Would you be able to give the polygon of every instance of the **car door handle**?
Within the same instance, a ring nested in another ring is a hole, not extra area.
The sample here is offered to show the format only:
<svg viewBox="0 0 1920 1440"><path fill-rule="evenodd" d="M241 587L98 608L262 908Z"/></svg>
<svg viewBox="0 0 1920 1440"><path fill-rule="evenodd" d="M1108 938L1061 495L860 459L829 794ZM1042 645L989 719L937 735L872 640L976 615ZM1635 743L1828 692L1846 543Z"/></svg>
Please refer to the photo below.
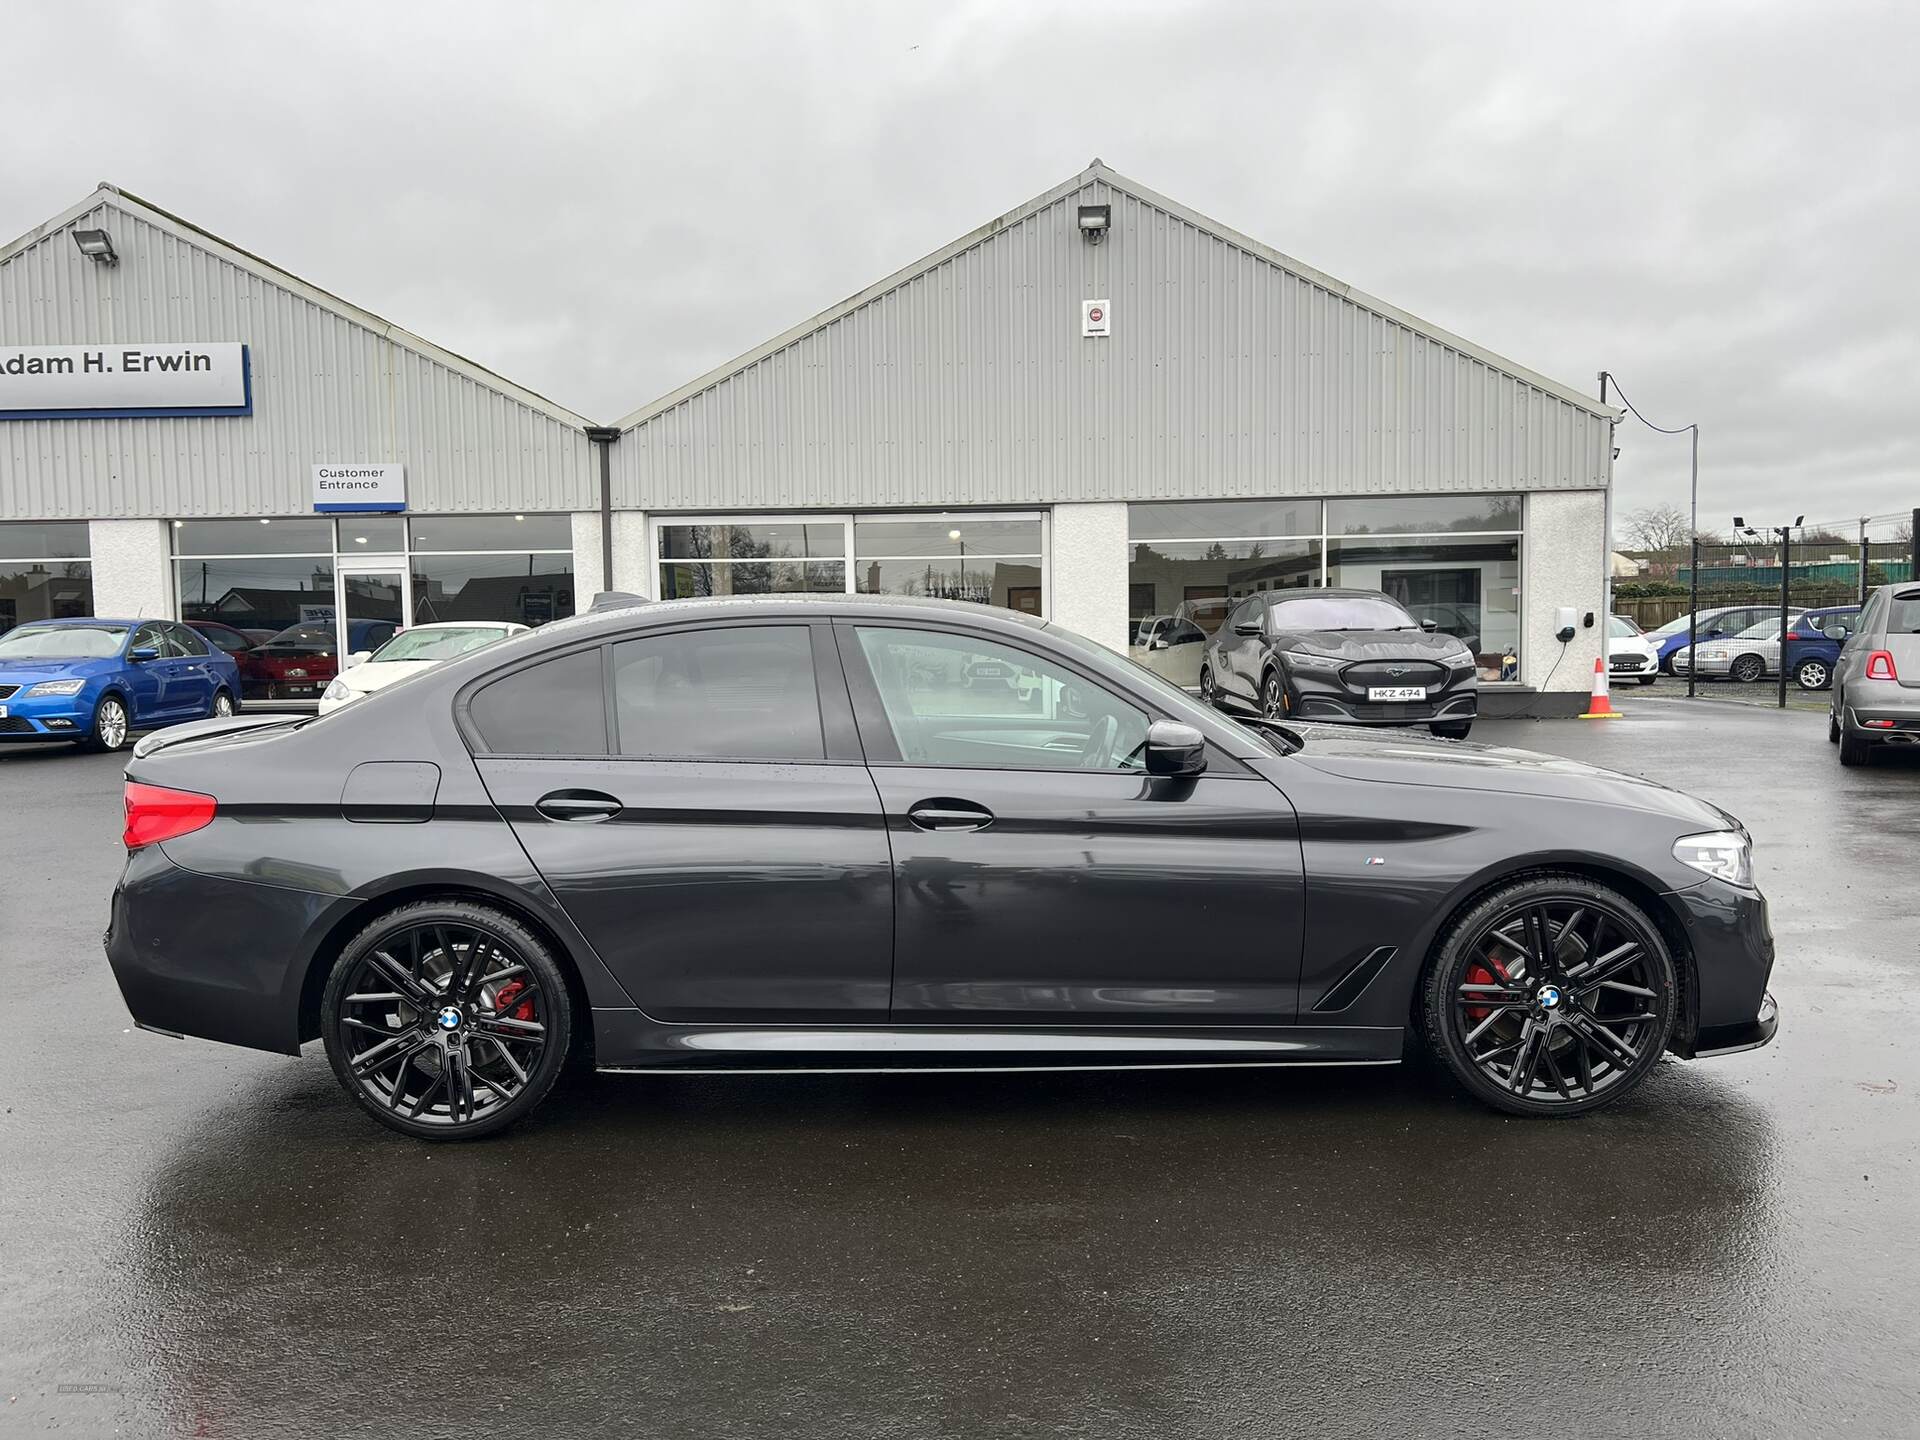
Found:
<svg viewBox="0 0 1920 1440"><path fill-rule="evenodd" d="M989 810L966 801L941 798L920 801L908 809L907 815L910 822L917 828L927 831L963 831L984 829L991 825L995 818Z"/></svg>
<svg viewBox="0 0 1920 1440"><path fill-rule="evenodd" d="M536 802L535 809L546 818L559 821L597 822L613 818L624 808L617 799L604 793L585 790L564 790L550 793Z"/></svg>

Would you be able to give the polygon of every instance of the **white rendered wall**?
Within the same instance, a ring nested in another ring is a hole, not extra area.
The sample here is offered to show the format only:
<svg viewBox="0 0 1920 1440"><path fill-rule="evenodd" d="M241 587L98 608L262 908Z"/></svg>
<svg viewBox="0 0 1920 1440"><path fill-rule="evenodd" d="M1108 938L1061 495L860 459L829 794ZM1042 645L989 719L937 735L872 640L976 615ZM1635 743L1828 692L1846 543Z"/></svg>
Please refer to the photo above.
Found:
<svg viewBox="0 0 1920 1440"><path fill-rule="evenodd" d="M95 615L116 618L165 618L174 616L168 527L165 521L142 519L138 520L91 520L89 530Z"/></svg>
<svg viewBox="0 0 1920 1440"><path fill-rule="evenodd" d="M577 611L586 611L595 594L608 588L602 574L602 556L600 536L600 517L597 511L571 513L571 540L573 551L574 586Z"/></svg>
<svg viewBox="0 0 1920 1440"><path fill-rule="evenodd" d="M1603 566L1609 561L1605 540L1605 495L1599 490L1560 493L1532 492L1527 495L1523 552L1524 653L1521 679L1528 685L1553 691L1588 691L1592 683L1594 662L1601 654L1606 625ZM1574 640L1564 648L1555 637L1555 611L1562 605L1578 610L1577 622L1593 612L1595 626L1577 628Z"/></svg>
<svg viewBox="0 0 1920 1440"><path fill-rule="evenodd" d="M613 554L614 582L609 588L653 598L658 596L656 571L650 552L646 512L640 511L616 511L613 515Z"/></svg>
<svg viewBox="0 0 1920 1440"><path fill-rule="evenodd" d="M1052 511L1049 619L1124 654L1128 644L1128 506L1124 503L1057 504Z"/></svg>

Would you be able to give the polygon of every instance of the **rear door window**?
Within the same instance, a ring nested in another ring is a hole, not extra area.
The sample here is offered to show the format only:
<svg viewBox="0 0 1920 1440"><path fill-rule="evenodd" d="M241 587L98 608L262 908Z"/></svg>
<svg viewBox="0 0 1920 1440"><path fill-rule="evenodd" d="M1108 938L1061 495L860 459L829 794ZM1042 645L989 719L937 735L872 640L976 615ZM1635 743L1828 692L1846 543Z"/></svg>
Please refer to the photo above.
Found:
<svg viewBox="0 0 1920 1440"><path fill-rule="evenodd" d="M810 631L804 624L720 627L676 632L620 642L613 647L613 685L618 754L635 757L689 760L817 761L826 758Z"/></svg>

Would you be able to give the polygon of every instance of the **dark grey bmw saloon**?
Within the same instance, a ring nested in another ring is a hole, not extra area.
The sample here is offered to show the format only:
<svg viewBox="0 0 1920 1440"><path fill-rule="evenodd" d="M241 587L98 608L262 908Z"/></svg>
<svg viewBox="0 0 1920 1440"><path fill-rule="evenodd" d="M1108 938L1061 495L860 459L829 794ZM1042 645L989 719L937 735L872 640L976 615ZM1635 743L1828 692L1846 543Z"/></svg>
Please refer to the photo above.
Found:
<svg viewBox="0 0 1920 1440"><path fill-rule="evenodd" d="M1627 1094L1669 1050L1689 1058L1766 1044L1773 1036L1772 939L1742 826L1718 808L1668 788L1520 751L1228 718L1098 645L1014 613L956 604L833 596L677 602L588 613L460 658L325 717L247 717L189 725L142 740L127 768L127 869L114 895L106 948L128 1006L142 1027L289 1053L318 1037L347 1093L382 1122L417 1137L474 1137L507 1126L537 1106L570 1059L618 1072L1393 1063L1418 1033L1470 1093L1520 1115L1580 1114Z"/></svg>

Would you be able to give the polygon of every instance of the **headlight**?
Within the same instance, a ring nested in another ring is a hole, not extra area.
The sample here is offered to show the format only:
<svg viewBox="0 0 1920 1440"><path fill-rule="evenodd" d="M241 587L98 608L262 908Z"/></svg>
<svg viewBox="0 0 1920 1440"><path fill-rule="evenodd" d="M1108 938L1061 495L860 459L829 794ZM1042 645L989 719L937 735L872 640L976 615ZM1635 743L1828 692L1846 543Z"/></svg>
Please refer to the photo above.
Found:
<svg viewBox="0 0 1920 1440"><path fill-rule="evenodd" d="M1282 653L1290 666L1297 669L1334 670L1347 662L1338 658L1302 652L1287 651Z"/></svg>
<svg viewBox="0 0 1920 1440"><path fill-rule="evenodd" d="M1446 657L1450 666L1457 669L1473 668L1477 663L1475 654L1471 649L1463 649L1459 652Z"/></svg>
<svg viewBox="0 0 1920 1440"><path fill-rule="evenodd" d="M1753 888L1750 839L1742 833L1722 831L1681 837L1673 846L1673 856L1685 865L1743 888Z"/></svg>
<svg viewBox="0 0 1920 1440"><path fill-rule="evenodd" d="M71 679L41 682L32 686L26 693L28 697L39 696L71 696L80 692L87 682L83 679Z"/></svg>
<svg viewBox="0 0 1920 1440"><path fill-rule="evenodd" d="M335 701L343 701L351 698L352 693L341 678L336 678L327 686L322 698Z"/></svg>

